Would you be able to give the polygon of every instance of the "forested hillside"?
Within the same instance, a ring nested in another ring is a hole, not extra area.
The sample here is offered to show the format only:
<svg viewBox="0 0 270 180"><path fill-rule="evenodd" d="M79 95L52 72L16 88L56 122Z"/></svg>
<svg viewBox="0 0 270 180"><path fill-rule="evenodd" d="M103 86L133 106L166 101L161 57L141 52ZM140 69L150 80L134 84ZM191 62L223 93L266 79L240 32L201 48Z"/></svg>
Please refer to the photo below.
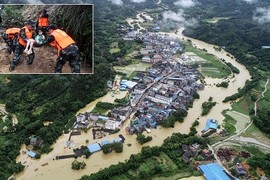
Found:
<svg viewBox="0 0 270 180"><path fill-rule="evenodd" d="M255 65L260 68L266 70L270 70L270 61L269 57L270 53L269 49L262 49L262 46L266 46L270 45L270 24L268 23L259 24L258 21L254 20L254 13L258 7L269 7L270 2L266 0L258 1L256 5L239 0L223 0L219 1L201 0L199 5L187 11L186 13L197 17L200 21L199 25L194 27L189 27L185 32L186 35L211 43L223 46L230 52L237 57L240 61L246 65ZM225 17L216 23L209 23L208 19L214 18L215 17Z"/></svg>
<svg viewBox="0 0 270 180"><path fill-rule="evenodd" d="M95 76L89 75L57 75L53 76L45 75L18 75L8 76L0 83L0 98L6 105L7 112L16 114L19 121L18 125L14 126L11 123L6 132L0 130L0 179L7 179L13 172L18 172L23 169L20 165L16 165L15 161L16 157L19 153L20 145L24 143L30 135L39 135L44 141L44 143L40 150L41 153L46 153L50 151L50 147L63 132L63 130L68 130L74 122L75 114L78 110L93 100L103 95L106 91L106 82L114 75L111 67L104 64L100 64L96 66L96 72ZM42 125L47 121L53 122L51 125L47 126Z"/></svg>

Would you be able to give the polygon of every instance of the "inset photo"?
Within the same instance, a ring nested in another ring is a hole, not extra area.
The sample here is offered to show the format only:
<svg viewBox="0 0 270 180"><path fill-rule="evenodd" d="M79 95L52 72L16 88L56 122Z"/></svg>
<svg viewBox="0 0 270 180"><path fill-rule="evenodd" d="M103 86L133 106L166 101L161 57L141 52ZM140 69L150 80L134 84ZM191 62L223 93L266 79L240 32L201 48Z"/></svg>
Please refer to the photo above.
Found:
<svg viewBox="0 0 270 180"><path fill-rule="evenodd" d="M0 31L1 35L0 42L0 74L53 74L57 73L70 74L74 73L89 74L93 74L94 63L93 54L93 5L46 5L13 5L8 4L4 5L1 5L0 14Z"/></svg>

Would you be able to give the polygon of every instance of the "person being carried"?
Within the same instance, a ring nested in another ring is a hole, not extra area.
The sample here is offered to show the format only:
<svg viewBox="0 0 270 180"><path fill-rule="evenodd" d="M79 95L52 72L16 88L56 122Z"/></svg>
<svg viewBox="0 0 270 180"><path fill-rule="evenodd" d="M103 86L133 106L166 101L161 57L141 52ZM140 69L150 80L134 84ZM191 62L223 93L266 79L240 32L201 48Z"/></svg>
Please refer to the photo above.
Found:
<svg viewBox="0 0 270 180"><path fill-rule="evenodd" d="M35 43L35 39L28 39L27 42L26 47L24 51L24 52L28 54L28 55L32 53L34 51L32 51L34 43Z"/></svg>
<svg viewBox="0 0 270 180"><path fill-rule="evenodd" d="M72 73L80 73L80 54L79 49L74 40L64 31L60 29L57 29L57 25L52 24L48 26L49 31L49 35L45 40L43 44L49 44L57 48L58 52L58 56L55 68L55 73L62 73L62 68L68 60Z"/></svg>
<svg viewBox="0 0 270 180"><path fill-rule="evenodd" d="M24 52L28 53L26 54L31 54L32 52L33 46L36 42L37 45L41 45L45 39L45 35L44 37L42 30L40 30L39 29L38 34L35 38L36 39L29 39L27 40L27 44L25 49Z"/></svg>
<svg viewBox="0 0 270 180"><path fill-rule="evenodd" d="M34 34L33 30L33 26L32 26L31 22L27 22L24 27L20 29L18 39L16 43L13 60L11 61L9 69L10 71L14 70L20 59L22 54L25 49L28 40L33 38ZM31 65L33 63L35 56L35 54L32 48L32 53L27 55L28 58L27 63L29 65Z"/></svg>

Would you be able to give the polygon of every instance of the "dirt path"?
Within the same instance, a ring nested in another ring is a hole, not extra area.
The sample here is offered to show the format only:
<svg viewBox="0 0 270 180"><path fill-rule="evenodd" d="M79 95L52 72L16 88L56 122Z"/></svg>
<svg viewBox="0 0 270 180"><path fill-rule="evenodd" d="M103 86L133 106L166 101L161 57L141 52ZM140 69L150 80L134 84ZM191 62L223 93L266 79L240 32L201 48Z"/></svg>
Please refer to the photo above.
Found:
<svg viewBox="0 0 270 180"><path fill-rule="evenodd" d="M269 79L267 79L267 80L264 87L266 88L264 90L261 94L261 96L264 97L264 94L267 90L267 86L269 82ZM254 109L255 115L256 117L257 115L257 102L262 98L258 98L255 103Z"/></svg>

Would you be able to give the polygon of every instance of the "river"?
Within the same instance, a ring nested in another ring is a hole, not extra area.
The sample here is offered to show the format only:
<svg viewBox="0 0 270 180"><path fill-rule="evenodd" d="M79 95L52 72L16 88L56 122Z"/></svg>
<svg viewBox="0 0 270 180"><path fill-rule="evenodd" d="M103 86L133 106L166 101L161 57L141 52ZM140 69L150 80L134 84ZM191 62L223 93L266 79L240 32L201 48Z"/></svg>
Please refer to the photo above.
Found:
<svg viewBox="0 0 270 180"><path fill-rule="evenodd" d="M221 112L226 109L231 109L230 103L223 103L224 98L237 92L238 88L242 88L244 85L246 80L250 80L250 75L247 69L233 58L233 59L227 56L229 53L224 50L219 52L214 49L214 45L208 44L202 41L183 36L182 34L166 33L173 37L175 37L186 40L189 38L196 47L206 49L209 53L214 55L219 58L231 63L240 70L240 74L235 74L234 78L230 80L228 88L219 88L213 85L216 83L222 82L222 79L205 78L206 83L205 90L199 91L200 99L195 100L193 107L189 109L188 114L183 123L176 123L174 128L167 129L159 127L156 129L152 129L151 135L154 139L144 145L147 146L160 146L163 142L163 140L175 133L189 133L189 128L194 121L198 118L200 123L197 129L199 133L205 126L207 118L214 118L218 120L219 124L222 124L224 118ZM123 127L119 133L112 135L107 135L105 138L110 140L116 137L120 134L124 135L126 139L123 152L119 154L113 153L105 155L101 152L95 153L88 159L83 159L79 158L79 161L83 161L87 164L86 169L78 171L71 170L71 164L74 159L56 160L58 161L52 159L57 155L64 154L70 154L74 151L71 149L64 148L64 142L68 139L68 135L62 135L53 146L54 150L48 154L42 156L41 160L34 160L28 159L26 163L28 166L24 171L16 176L17 179L24 180L36 180L59 179L72 180L77 179L84 175L90 174L98 171L113 164L117 164L119 162L123 162L130 157L131 154L135 154L140 152L142 146L137 143L134 135L125 135L124 129ZM88 130L88 133L84 133L80 136L73 136L72 140L76 143L76 147L80 147L82 144L86 146L85 141L89 139L89 143L93 143L98 141L92 139L92 132ZM213 107L207 116L201 117L200 115L202 111L201 106L203 102L207 101L209 97L213 97L213 101L217 101L217 105ZM100 98L86 106L86 108L78 112L87 111L94 108L94 105L99 101L109 101L112 97L108 94L101 98ZM17 162L21 161L25 155L21 155L17 157ZM40 166L45 163L50 163L46 166ZM132 146L128 147L128 143L132 144ZM127 125L128 121L126 121L124 127ZM102 139L97 140L101 141Z"/></svg>

